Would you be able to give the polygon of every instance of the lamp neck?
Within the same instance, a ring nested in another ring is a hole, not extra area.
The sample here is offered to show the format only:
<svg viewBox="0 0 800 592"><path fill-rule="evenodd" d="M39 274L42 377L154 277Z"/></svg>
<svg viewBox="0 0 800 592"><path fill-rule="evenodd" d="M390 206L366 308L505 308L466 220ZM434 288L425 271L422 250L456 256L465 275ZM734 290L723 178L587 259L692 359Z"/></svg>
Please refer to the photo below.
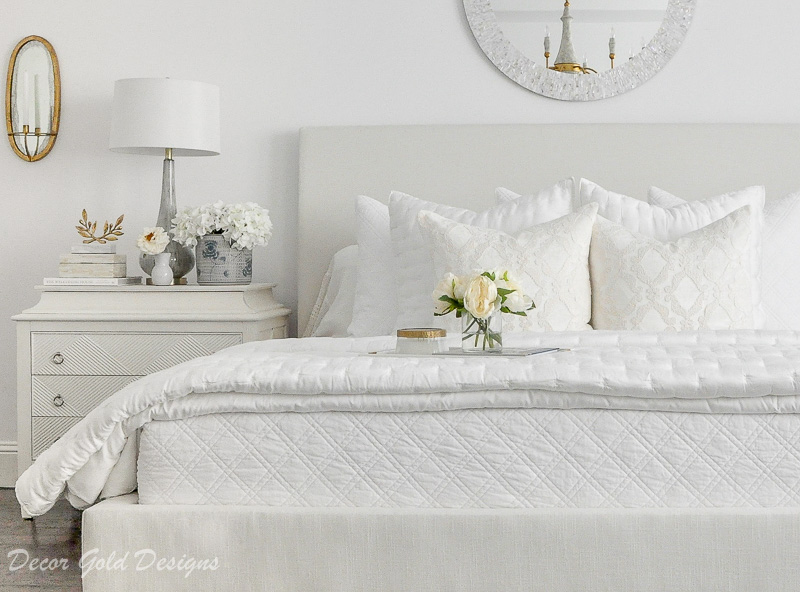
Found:
<svg viewBox="0 0 800 592"><path fill-rule="evenodd" d="M173 149L171 148L165 148L165 160L173 160Z"/></svg>

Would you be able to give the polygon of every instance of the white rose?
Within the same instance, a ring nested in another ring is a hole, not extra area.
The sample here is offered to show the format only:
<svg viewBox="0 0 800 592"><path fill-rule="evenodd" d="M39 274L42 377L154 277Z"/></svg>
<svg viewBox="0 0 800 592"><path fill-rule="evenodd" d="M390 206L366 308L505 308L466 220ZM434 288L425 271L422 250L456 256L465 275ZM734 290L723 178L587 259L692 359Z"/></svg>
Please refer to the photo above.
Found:
<svg viewBox="0 0 800 592"><path fill-rule="evenodd" d="M451 298L455 298L453 288L457 278L451 273L447 273L434 289L431 296L435 303L434 306L434 313L440 316L452 312L454 304L441 300L442 295Z"/></svg>
<svg viewBox="0 0 800 592"><path fill-rule="evenodd" d="M531 308L532 300L524 295L521 290L519 291L515 291L507 295L503 305L506 308L512 313L523 313Z"/></svg>
<svg viewBox="0 0 800 592"><path fill-rule="evenodd" d="M142 234L137 239L137 247L144 253L153 255L162 253L170 241L169 235L160 227L152 227L144 229Z"/></svg>
<svg viewBox="0 0 800 592"><path fill-rule="evenodd" d="M485 276L480 275L473 278L469 283L465 292L464 299L464 306L469 313L475 318L484 319L489 317L495 310L496 301L498 297L497 288L494 282Z"/></svg>

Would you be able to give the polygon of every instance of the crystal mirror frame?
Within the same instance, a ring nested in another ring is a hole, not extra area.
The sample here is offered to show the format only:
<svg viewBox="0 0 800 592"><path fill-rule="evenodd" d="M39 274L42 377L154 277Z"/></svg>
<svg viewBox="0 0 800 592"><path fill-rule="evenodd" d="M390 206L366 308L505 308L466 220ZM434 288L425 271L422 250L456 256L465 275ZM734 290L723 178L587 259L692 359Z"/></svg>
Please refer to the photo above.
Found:
<svg viewBox="0 0 800 592"><path fill-rule="evenodd" d="M688 31L694 12L696 0L669 0L664 19L658 31L639 53L612 69L595 74L567 74L547 69L543 64L523 54L505 37L491 6L491 0L463 0L466 16L474 37L485 54L502 73L521 86L537 94L564 101L590 101L613 97L638 87L662 69L680 47Z"/></svg>
<svg viewBox="0 0 800 592"><path fill-rule="evenodd" d="M6 118L8 138L14 152L22 159L29 162L34 162L42 159L50 153L56 141L60 122L61 100L61 88L59 63L53 46L43 37L33 35L24 38L17 44L12 53L9 62L6 87ZM25 89L20 89L20 80L17 66L24 58L27 45L47 52L48 63L46 75L41 82L47 87L41 92L37 86L38 78L34 77L33 91L36 104L36 122L31 130L30 120L25 131L19 106L20 94L24 94ZM37 100L43 96L47 97L47 104L43 106ZM36 123L41 126L37 132ZM38 119L43 114L45 119Z"/></svg>

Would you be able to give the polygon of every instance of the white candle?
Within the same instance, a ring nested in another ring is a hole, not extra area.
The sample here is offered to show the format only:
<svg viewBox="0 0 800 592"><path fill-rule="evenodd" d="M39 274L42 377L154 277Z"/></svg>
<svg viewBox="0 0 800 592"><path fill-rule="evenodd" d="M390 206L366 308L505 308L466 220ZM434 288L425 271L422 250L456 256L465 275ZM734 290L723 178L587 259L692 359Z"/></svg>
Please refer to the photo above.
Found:
<svg viewBox="0 0 800 592"><path fill-rule="evenodd" d="M548 53L550 52L550 41L549 28L550 27L546 26L546 32L544 40L544 51Z"/></svg>
<svg viewBox="0 0 800 592"><path fill-rule="evenodd" d="M30 85L29 74L26 70L23 75L23 92L21 114L22 119L21 124L24 125L30 125Z"/></svg>
<svg viewBox="0 0 800 592"><path fill-rule="evenodd" d="M41 114L40 110L39 89L39 75L35 73L34 78L34 129L41 129Z"/></svg>

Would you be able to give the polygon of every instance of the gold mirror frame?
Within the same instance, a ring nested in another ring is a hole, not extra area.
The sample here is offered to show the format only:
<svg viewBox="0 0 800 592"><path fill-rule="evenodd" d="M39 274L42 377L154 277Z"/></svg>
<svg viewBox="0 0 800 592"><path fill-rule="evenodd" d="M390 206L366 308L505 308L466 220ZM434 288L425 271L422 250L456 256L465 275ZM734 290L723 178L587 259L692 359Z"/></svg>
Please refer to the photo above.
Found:
<svg viewBox="0 0 800 592"><path fill-rule="evenodd" d="M9 62L6 89L6 118L8 137L11 147L20 158L28 162L34 162L42 159L50 153L56 141L60 122L61 94L60 73L58 60L53 46L43 37L32 35L23 39L17 44L12 53ZM48 51L53 72L53 104L52 119L49 131L46 135L48 140L44 147L33 155L29 155L21 151L15 140L15 136L25 132L21 130L14 130L12 122L12 85L13 75L19 53L26 44L33 41L40 42Z"/></svg>

